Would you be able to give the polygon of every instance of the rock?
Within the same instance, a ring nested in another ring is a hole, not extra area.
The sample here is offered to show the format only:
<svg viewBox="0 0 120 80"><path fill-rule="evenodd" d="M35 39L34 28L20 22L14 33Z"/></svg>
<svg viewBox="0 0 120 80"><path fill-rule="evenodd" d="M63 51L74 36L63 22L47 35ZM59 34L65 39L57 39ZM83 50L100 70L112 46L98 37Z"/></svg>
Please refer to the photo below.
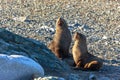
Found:
<svg viewBox="0 0 120 80"><path fill-rule="evenodd" d="M111 79L107 77L101 77L96 80L113 80L115 79Z"/></svg>
<svg viewBox="0 0 120 80"><path fill-rule="evenodd" d="M66 80L64 78L60 77L48 76L42 78L41 77L33 79L36 80Z"/></svg>
<svg viewBox="0 0 120 80"><path fill-rule="evenodd" d="M70 74L69 76L69 80L79 80L77 79L82 80L78 74Z"/></svg>
<svg viewBox="0 0 120 80"><path fill-rule="evenodd" d="M94 74L90 74L89 76L89 80L96 80L96 76Z"/></svg>
<svg viewBox="0 0 120 80"><path fill-rule="evenodd" d="M24 21L25 23L30 24L38 24L40 21L41 20L39 16L28 15Z"/></svg>
<svg viewBox="0 0 120 80"><path fill-rule="evenodd" d="M107 39L107 36L104 35L102 38L103 39Z"/></svg>
<svg viewBox="0 0 120 80"><path fill-rule="evenodd" d="M25 22L23 21L27 18L25 17L21 17L23 16L19 17L14 17L13 20L18 21Z"/></svg>
<svg viewBox="0 0 120 80"><path fill-rule="evenodd" d="M0 80L31 80L31 79L35 77L33 76L43 77L44 75L44 71L42 67L40 66L42 65L40 65L31 59L20 55L11 55L9 56L4 54L0 54L0 65L1 63L0 68Z"/></svg>
<svg viewBox="0 0 120 80"><path fill-rule="evenodd" d="M2 6L0 4L0 10L2 10Z"/></svg>
<svg viewBox="0 0 120 80"><path fill-rule="evenodd" d="M39 41L37 41L33 39L25 38L21 36L15 34L4 29L1 29L0 27L0 53L10 55L16 54L19 55L23 55L28 57L34 60L40 64L44 69L47 75L48 74L50 73L52 75L50 72L50 71L55 72L59 72L57 73L64 71L62 72L66 72L70 70L70 67L64 62L63 62L56 57L44 44Z"/></svg>

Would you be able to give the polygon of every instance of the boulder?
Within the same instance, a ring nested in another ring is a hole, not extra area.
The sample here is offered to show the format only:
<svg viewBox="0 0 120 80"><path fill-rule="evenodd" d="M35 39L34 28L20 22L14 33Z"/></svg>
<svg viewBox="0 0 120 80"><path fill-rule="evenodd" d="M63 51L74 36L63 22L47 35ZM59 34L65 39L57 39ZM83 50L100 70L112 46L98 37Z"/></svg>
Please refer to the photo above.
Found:
<svg viewBox="0 0 120 80"><path fill-rule="evenodd" d="M35 80L65 80L65 79L61 77L49 76L44 76L46 77L41 78L43 77L35 78L33 79Z"/></svg>
<svg viewBox="0 0 120 80"><path fill-rule="evenodd" d="M31 80L35 77L43 77L44 75L44 71L42 67L40 66L42 65L40 65L31 59L24 56L18 55L11 55L9 56L4 54L0 54L0 65L1 63L0 68L0 80Z"/></svg>
<svg viewBox="0 0 120 80"><path fill-rule="evenodd" d="M2 28L0 28L0 52L1 54L12 55L22 55L28 57L32 59L41 65L44 69L46 74L51 74L52 76L51 71L54 72L64 72L64 73L70 70L70 67L64 62L60 60L41 42L33 39L23 37L19 35L13 33Z"/></svg>

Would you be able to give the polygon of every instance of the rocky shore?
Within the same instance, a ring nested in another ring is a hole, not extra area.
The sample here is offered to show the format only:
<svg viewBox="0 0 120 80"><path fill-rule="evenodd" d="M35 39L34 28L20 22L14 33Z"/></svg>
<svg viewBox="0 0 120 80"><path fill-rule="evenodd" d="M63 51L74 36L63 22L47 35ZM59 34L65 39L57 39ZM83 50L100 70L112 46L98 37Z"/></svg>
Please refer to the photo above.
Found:
<svg viewBox="0 0 120 80"><path fill-rule="evenodd" d="M104 59L104 65L100 72L94 72L92 73L100 76L103 75L106 77L111 78L114 80L118 80L120 79L118 75L120 75L120 1L118 0L101 0L103 1L97 0L90 0L92 1L84 0L80 0L82 1L76 0L66 0L62 1L56 0L33 0L35 1L29 0L1 0L0 3L0 27L19 35L23 37L30 38L37 40L46 45L51 41L55 32L55 23L57 18L61 16L67 21L70 30L72 35L76 32L80 32L86 35L87 39L89 52L103 59ZM75 77L79 77L80 76L79 71L77 72L73 72L77 75L71 74L71 75ZM87 75L90 73L88 72L84 72L82 73ZM72 43L71 46L72 48ZM79 79L74 79L77 80Z"/></svg>

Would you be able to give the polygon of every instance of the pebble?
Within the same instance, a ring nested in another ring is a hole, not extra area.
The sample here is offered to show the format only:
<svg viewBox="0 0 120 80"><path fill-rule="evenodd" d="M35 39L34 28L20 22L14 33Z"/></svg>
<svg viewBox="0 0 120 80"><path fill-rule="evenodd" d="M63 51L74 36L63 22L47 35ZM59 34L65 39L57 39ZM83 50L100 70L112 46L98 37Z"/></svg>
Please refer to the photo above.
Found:
<svg viewBox="0 0 120 80"><path fill-rule="evenodd" d="M94 74L90 74L89 76L89 80L96 80L96 76Z"/></svg>
<svg viewBox="0 0 120 80"><path fill-rule="evenodd" d="M104 35L102 38L103 39L107 39L107 36Z"/></svg>
<svg viewBox="0 0 120 80"><path fill-rule="evenodd" d="M19 17L14 17L13 20L18 21L24 22L26 18L27 17L21 17L23 16Z"/></svg>

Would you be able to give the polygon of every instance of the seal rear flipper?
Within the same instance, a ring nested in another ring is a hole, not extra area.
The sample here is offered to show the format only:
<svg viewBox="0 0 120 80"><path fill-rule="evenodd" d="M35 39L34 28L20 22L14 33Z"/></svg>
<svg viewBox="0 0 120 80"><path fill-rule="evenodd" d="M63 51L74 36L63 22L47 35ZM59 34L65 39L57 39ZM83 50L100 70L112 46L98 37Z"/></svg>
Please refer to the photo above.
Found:
<svg viewBox="0 0 120 80"><path fill-rule="evenodd" d="M82 66L81 63L81 61L80 61L76 64L74 61L73 66L76 66L72 68L75 70L85 70L80 66Z"/></svg>
<svg viewBox="0 0 120 80"><path fill-rule="evenodd" d="M97 61L91 61L91 62L86 64L84 67L86 70L91 71L99 71L100 67L101 69L102 64L101 64Z"/></svg>

